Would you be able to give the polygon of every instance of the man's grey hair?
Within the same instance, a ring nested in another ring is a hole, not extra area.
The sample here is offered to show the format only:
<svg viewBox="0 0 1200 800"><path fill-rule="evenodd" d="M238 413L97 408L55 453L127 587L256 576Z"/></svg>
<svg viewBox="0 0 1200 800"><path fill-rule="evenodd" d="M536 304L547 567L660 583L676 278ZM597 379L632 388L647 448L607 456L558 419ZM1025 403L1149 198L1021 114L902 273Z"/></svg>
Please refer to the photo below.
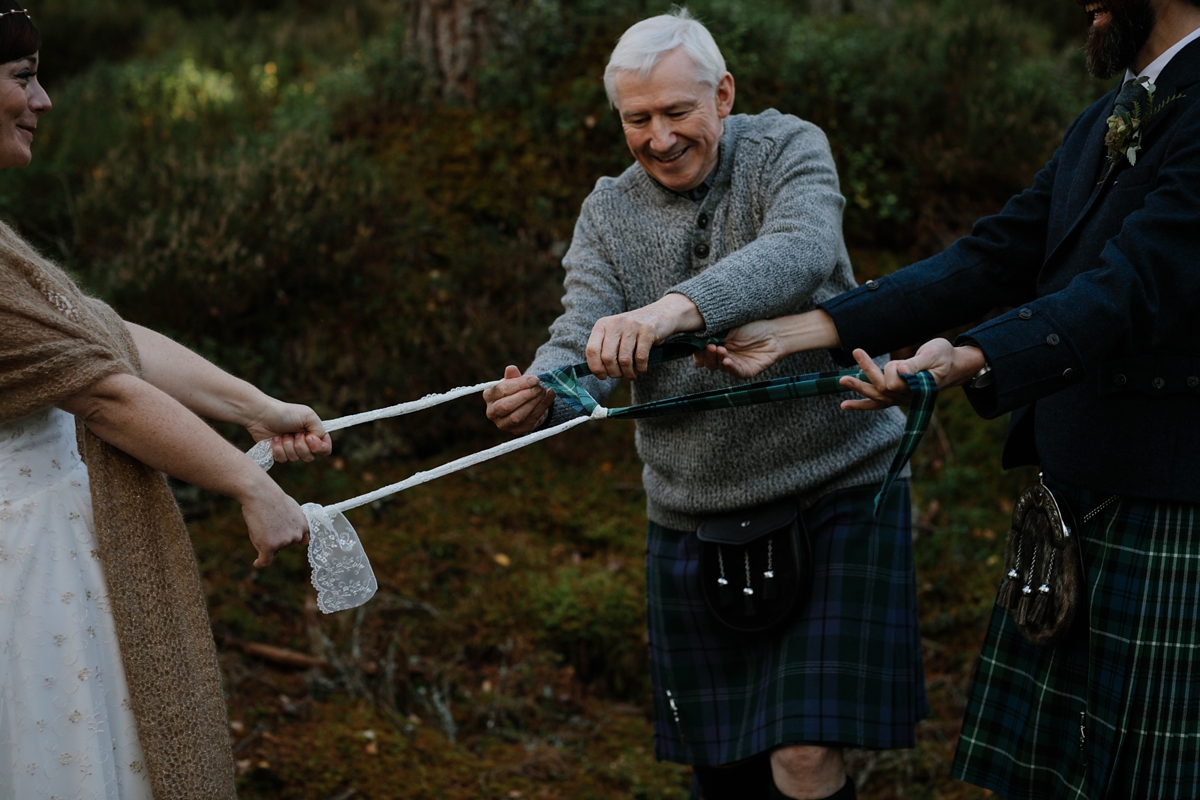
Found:
<svg viewBox="0 0 1200 800"><path fill-rule="evenodd" d="M634 72L645 80L663 55L678 48L682 49L696 65L697 79L715 89L726 72L725 61L714 39L705 26L693 18L685 7L671 13L642 20L631 27L623 34L613 52L604 74L604 84L610 104L617 106L615 82L618 72Z"/></svg>

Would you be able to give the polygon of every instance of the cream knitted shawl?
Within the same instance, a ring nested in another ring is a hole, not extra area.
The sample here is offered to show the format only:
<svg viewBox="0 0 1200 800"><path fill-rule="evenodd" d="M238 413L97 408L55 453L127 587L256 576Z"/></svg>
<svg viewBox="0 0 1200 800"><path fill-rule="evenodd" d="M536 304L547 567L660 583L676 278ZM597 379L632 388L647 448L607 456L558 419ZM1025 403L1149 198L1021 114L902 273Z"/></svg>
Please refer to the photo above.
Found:
<svg viewBox="0 0 1200 800"><path fill-rule="evenodd" d="M81 423L77 431L82 455L88 466L98 543L140 739L155 796L167 800L209 800L236 797L232 759L216 653L195 558L180 512L162 475L95 436ZM45 260L8 227L0 223L0 423L13 420L58 403L111 373L141 374L136 347L124 323L110 307L83 294L61 269Z"/></svg>

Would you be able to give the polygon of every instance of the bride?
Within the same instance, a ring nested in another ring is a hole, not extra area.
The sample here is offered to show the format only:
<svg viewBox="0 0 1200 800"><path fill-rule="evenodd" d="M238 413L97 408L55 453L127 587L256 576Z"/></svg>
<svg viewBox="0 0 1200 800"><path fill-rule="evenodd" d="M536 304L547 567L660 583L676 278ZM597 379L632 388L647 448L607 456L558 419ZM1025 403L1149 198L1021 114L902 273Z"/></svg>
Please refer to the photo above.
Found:
<svg viewBox="0 0 1200 800"><path fill-rule="evenodd" d="M244 454L219 437L196 415L243 424L257 440L271 438L276 460L309 460L332 450L320 421L310 409L273 400L159 334L122 321L109 307L82 293L62 270L46 261L9 228L0 223L0 800L152 797L203 800L235 797L233 766L216 656L196 563L182 520L161 472L240 501L259 568L268 565L277 549L307 540L307 523L299 507ZM40 36L25 10L0 0L0 168L28 165L38 119L52 104L37 79Z"/></svg>

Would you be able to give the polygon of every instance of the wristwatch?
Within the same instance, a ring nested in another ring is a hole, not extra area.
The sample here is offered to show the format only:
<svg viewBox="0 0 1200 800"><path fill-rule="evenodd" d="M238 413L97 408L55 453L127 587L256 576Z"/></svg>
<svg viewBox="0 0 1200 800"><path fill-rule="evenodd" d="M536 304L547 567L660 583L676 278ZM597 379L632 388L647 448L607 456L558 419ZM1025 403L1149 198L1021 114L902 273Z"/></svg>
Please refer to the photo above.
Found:
<svg viewBox="0 0 1200 800"><path fill-rule="evenodd" d="M978 389L984 388L993 384L995 377L990 364L985 361L985 364L973 377L967 384L967 388Z"/></svg>

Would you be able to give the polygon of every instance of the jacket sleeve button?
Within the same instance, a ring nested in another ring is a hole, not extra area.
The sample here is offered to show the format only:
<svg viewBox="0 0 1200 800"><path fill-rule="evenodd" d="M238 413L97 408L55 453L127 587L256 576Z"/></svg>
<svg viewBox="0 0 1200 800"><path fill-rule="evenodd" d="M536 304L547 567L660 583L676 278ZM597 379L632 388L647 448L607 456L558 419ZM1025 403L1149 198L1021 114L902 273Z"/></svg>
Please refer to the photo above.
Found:
<svg viewBox="0 0 1200 800"><path fill-rule="evenodd" d="M873 280L869 280L864 284L869 291L874 291L878 289L880 284L876 280L872 279Z"/></svg>
<svg viewBox="0 0 1200 800"><path fill-rule="evenodd" d="M1161 377L1157 377L1153 379L1152 384L1154 388L1160 390L1164 388L1167 382Z"/></svg>
<svg viewBox="0 0 1200 800"><path fill-rule="evenodd" d="M1127 377L1123 374L1116 374L1113 379L1114 384L1117 386L1124 386L1127 382Z"/></svg>
<svg viewBox="0 0 1200 800"><path fill-rule="evenodd" d="M1046 341L1048 345L1054 346L1060 344L1060 337L1056 334L1052 333L1047 337Z"/></svg>
<svg viewBox="0 0 1200 800"><path fill-rule="evenodd" d="M1200 384L1200 377L1194 376L1189 376L1187 379L1187 383L1188 387L1193 388L1197 388Z"/></svg>
<svg viewBox="0 0 1200 800"><path fill-rule="evenodd" d="M1078 372L1075 368L1066 368L1062 374L1062 377L1067 380L1072 380L1077 376Z"/></svg>
<svg viewBox="0 0 1200 800"><path fill-rule="evenodd" d="M1032 311L1028 308L1022 308L1018 313L1018 317L1022 320L1030 320L1032 317Z"/></svg>

